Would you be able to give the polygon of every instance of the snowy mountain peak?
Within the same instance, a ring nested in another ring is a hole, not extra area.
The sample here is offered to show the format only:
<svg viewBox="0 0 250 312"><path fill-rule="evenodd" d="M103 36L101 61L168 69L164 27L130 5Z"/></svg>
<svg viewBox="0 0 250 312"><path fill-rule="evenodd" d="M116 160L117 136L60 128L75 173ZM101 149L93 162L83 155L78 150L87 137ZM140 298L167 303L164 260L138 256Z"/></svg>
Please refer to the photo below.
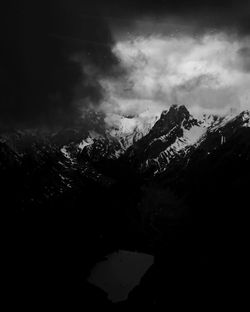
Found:
<svg viewBox="0 0 250 312"><path fill-rule="evenodd" d="M164 110L161 115L160 119L164 119L166 121L174 121L179 122L183 120L184 119L188 119L190 116L190 114L186 107L184 105L180 105L174 104L170 106L169 110Z"/></svg>
<svg viewBox="0 0 250 312"><path fill-rule="evenodd" d="M160 118L155 124L151 130L150 133L151 136L154 137L160 136L168 133L172 130L177 127L183 126L185 128L190 128L194 125L198 125L198 121L192 117L187 109L184 105L179 106L175 104L173 105L172 105L168 111L163 111L160 117Z"/></svg>
<svg viewBox="0 0 250 312"><path fill-rule="evenodd" d="M128 155L130 159L134 158L138 159L140 170L152 172L155 174L163 171L169 166L172 161L189 157L190 153L197 149L203 149L207 150L214 149L223 144L239 129L243 127L249 127L249 112L247 111L237 115L220 116L212 115L203 115L199 118L194 118L189 112L185 106L172 105L168 111L163 111L160 117L148 134L140 140L129 150Z"/></svg>
<svg viewBox="0 0 250 312"><path fill-rule="evenodd" d="M183 105L178 105L174 104L169 109L162 112L159 119L153 118L144 119L138 116L126 116L110 115L105 118L106 126L104 133L99 133L95 131L88 131L87 135L83 137L76 147L76 155L79 154L81 159L94 162L97 162L103 159L119 159L122 155L130 162L135 162L138 169L155 173L164 171L172 161L184 158L188 158L190 153L197 149L202 149L209 151L216 148L227 142L231 135L239 129L243 127L250 127L250 115L249 111L244 111L238 115L217 116L212 114L204 114L198 118L191 115L187 108Z"/></svg>

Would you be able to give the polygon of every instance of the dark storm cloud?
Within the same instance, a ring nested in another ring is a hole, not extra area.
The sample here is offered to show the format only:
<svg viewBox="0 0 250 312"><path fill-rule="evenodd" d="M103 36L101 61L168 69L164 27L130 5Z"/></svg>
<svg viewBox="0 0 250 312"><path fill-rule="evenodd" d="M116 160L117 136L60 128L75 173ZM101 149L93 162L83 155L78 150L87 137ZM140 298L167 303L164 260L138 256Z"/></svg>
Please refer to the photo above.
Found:
<svg viewBox="0 0 250 312"><path fill-rule="evenodd" d="M148 18L155 23L155 27L163 19L164 21L169 20L183 26L181 30L185 30L196 34L201 32L222 30L223 31L234 32L239 35L245 35L250 33L250 4L249 0L244 0L240 1L234 0L201 0L179 1L171 0L149 1L119 1L116 6L111 6L113 10L108 9L103 6L103 12L108 15L114 15L109 18L117 27L126 30L129 22L133 23L141 19L146 19ZM161 31L164 31L164 27L161 26ZM151 22L151 32L153 31ZM145 29L145 24L143 24L143 28Z"/></svg>
<svg viewBox="0 0 250 312"><path fill-rule="evenodd" d="M5 11L0 12L3 23L1 30L1 37L2 45L0 70L1 76L0 115L0 126L8 126L65 125L70 124L79 118L80 114L76 104L78 96L82 99L81 104L85 101L94 104L100 101L103 91L98 82L98 77L104 75L113 75L113 68L119 63L111 50L113 43L112 36L107 24L93 4L82 1L51 0L47 8L39 1L21 1L12 2Z"/></svg>
<svg viewBox="0 0 250 312"><path fill-rule="evenodd" d="M79 118L80 114L78 104L85 105L91 104L98 105L102 100L104 92L99 82L101 77L119 75L119 63L112 51L113 43L112 32L135 30L134 26L138 21L146 19L157 22L170 19L184 25L189 32L202 32L216 29L228 31L234 31L243 36L250 33L249 1L203 1L199 0L183 1L138 1L56 0L50 0L48 6L44 6L44 1L20 1L16 0L9 2L8 9L1 9L1 60L0 71L1 83L0 106L0 126L68 125ZM241 52L244 64L249 64L248 53ZM145 30L145 23L141 27Z"/></svg>

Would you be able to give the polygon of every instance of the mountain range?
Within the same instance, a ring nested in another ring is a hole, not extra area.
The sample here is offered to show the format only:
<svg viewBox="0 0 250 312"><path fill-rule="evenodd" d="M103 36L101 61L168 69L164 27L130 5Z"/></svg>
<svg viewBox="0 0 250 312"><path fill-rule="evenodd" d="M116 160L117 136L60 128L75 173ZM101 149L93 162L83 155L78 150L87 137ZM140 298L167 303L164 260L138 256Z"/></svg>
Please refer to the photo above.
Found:
<svg viewBox="0 0 250 312"><path fill-rule="evenodd" d="M209 160L221 150L221 157L226 150L228 156L238 157L239 161L249 161L250 153L250 111L244 111L237 115L220 116L210 115L203 115L199 118L193 117L185 106L172 105L169 109L163 112L156 122L132 127L128 124L131 118L125 118L120 127L105 127L105 115L91 111L86 114L86 122L79 126L72 129L66 129L52 133L42 133L38 131L27 130L17 131L1 135L1 151L0 166L3 185L8 185L6 176L14 175L10 182L12 190L20 173L21 184L24 190L18 194L20 201L39 202L73 189L78 182L76 176L94 181L103 185L109 185L118 181L124 173L130 171L140 177L155 178L159 176L168 176L168 170L174 171L181 166L183 172L187 166L192 166L196 158ZM113 175L118 165L127 169L118 169L119 174ZM39 189L36 189L37 176L39 176Z"/></svg>
<svg viewBox="0 0 250 312"><path fill-rule="evenodd" d="M2 193L3 213L11 216L7 231L11 241L10 253L11 275L19 281L16 287L21 288L26 275L20 267L36 269L33 259L41 256L41 251L34 252L34 247L46 244L50 254L53 280L60 282L62 288L73 284L72 292L84 291L87 295L85 299L90 301L97 297L103 304L106 298L86 283L90 268L107 253L119 248L137 250L154 254L156 258L154 268L127 300L129 305L140 303L143 295L145 306L166 300L162 290L165 286L164 276L173 284L167 287L170 293L176 295L171 287L177 287L177 279L182 280L183 295L191 278L204 286L207 291L211 284L220 293L219 285L213 285L213 279L219 271L226 285L229 279L227 273L234 258L231 251L241 257L246 228L250 169L250 111L225 116L205 115L198 118L192 116L185 106L173 105L167 110L162 112L160 117L142 125L134 122L131 116L124 117L119 127L106 127L104 114L91 111L86 112L84 124L54 132L27 130L17 130L0 135L0 185ZM204 277L204 281L200 281L200 273ZM202 295L199 287L195 290Z"/></svg>

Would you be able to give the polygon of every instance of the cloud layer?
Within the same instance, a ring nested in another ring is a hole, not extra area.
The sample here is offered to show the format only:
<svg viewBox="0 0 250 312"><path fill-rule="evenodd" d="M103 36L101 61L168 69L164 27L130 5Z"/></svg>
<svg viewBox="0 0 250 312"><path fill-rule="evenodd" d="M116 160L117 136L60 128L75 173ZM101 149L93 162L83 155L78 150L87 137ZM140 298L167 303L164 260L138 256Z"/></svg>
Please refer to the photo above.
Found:
<svg viewBox="0 0 250 312"><path fill-rule="evenodd" d="M14 0L8 2L7 7L1 11L1 38L2 48L0 52L0 129L10 128L47 126L52 127L70 126L80 120L83 108L89 105L111 111L144 112L147 105L152 110L159 111L159 106L166 107L169 103L178 101L206 109L222 109L226 102L244 106L248 98L247 87L250 67L249 54L250 18L250 0L203 0L178 1L128 0L52 0L45 6L44 1ZM197 102L202 99L203 105Z"/></svg>
<svg viewBox="0 0 250 312"><path fill-rule="evenodd" d="M174 103L187 105L193 112L207 112L226 113L230 108L245 109L250 109L250 88L249 53L250 41L247 36L243 39L236 36L230 36L223 33L217 34L206 34L194 37L188 35L170 36L162 35L142 36L121 41L116 44L113 51L128 74L120 79L103 79L101 83L106 92L106 100L103 104L103 110L112 111L123 114L140 114L146 111L158 114L163 109L167 108Z"/></svg>
<svg viewBox="0 0 250 312"><path fill-rule="evenodd" d="M112 34L106 20L100 14L92 1L70 0L50 0L47 7L44 2L27 0L23 1L14 0L8 3L7 8L1 11L1 39L2 47L0 53L1 60L0 69L0 128L38 127L43 126L49 127L70 126L79 120L82 106L93 105L98 105L103 96L103 90L99 82L100 77L116 75L119 66L117 58L112 52L113 42Z"/></svg>

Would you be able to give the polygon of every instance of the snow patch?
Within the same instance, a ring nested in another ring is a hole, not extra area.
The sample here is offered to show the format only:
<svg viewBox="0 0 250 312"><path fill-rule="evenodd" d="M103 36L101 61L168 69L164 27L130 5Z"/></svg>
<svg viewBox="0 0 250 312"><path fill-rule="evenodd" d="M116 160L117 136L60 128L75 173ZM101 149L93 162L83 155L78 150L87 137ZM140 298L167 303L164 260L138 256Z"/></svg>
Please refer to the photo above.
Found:
<svg viewBox="0 0 250 312"><path fill-rule="evenodd" d="M192 146L198 143L201 138L203 137L207 130L207 127L197 126L196 125L191 128L187 129L182 126L183 133L183 137L178 137L175 142L166 149L160 153L158 157L154 158L153 161L158 164L157 165L159 169L154 172L154 174L156 174L161 171L164 171L166 167L176 155L181 152L185 154L187 154L188 150L187 150L189 146ZM162 136L161 139L163 139Z"/></svg>
<svg viewBox="0 0 250 312"><path fill-rule="evenodd" d="M71 160L71 158L70 154L67 150L67 147L65 146L64 145L61 149L61 151L66 158L70 160Z"/></svg>
<svg viewBox="0 0 250 312"><path fill-rule="evenodd" d="M82 142L78 145L78 149L83 150L83 148L94 143L94 140L90 137L85 138L87 139L82 140Z"/></svg>
<svg viewBox="0 0 250 312"><path fill-rule="evenodd" d="M188 129L183 129L183 137L186 142L186 145L192 145L196 143L206 132L206 128L205 127L197 126L193 126L191 129L187 130Z"/></svg>

